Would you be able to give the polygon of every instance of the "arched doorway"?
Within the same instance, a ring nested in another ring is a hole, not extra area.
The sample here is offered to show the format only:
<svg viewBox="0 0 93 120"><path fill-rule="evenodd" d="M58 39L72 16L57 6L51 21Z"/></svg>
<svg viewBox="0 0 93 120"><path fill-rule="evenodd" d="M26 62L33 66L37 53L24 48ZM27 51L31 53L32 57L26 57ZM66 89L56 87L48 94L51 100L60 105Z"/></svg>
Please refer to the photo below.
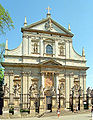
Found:
<svg viewBox="0 0 93 120"><path fill-rule="evenodd" d="M46 110L50 110L51 113L52 111L52 98L51 91L49 90L47 90L43 93L45 94L46 104Z"/></svg>

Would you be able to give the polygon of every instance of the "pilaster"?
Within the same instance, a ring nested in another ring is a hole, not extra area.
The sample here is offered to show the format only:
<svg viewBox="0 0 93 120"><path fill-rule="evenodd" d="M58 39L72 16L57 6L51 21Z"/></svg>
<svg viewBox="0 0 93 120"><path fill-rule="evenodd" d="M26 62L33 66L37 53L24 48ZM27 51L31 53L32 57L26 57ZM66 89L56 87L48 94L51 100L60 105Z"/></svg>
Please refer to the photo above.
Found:
<svg viewBox="0 0 93 120"><path fill-rule="evenodd" d="M41 79L42 83L42 88L46 87L45 86L44 79L44 73L41 73L41 77L42 81Z"/></svg>
<svg viewBox="0 0 93 120"><path fill-rule="evenodd" d="M14 85L13 81L14 77L14 74L12 70L9 71L5 73L5 76L8 75L8 79L7 84L8 82L7 86L9 89L9 104L8 102L9 106L11 104L13 104L13 97L14 93L13 89Z"/></svg>
<svg viewBox="0 0 93 120"><path fill-rule="evenodd" d="M41 38L40 43L40 55L43 56L43 50L44 52L43 45L43 38Z"/></svg>
<svg viewBox="0 0 93 120"><path fill-rule="evenodd" d="M86 99L86 75L83 75L83 89L84 93L83 91L84 99L85 101Z"/></svg>
<svg viewBox="0 0 93 120"><path fill-rule="evenodd" d="M70 92L71 90L74 85L74 76L73 78L74 74L72 73L69 74L70 79L69 80L69 84L70 86L69 87Z"/></svg>
<svg viewBox="0 0 93 120"><path fill-rule="evenodd" d="M70 93L69 88L69 74L66 74L65 78L66 76L66 108L69 108L69 97Z"/></svg>
<svg viewBox="0 0 93 120"><path fill-rule="evenodd" d="M58 40L55 40L55 57L58 57Z"/></svg>
<svg viewBox="0 0 93 120"><path fill-rule="evenodd" d="M79 76L80 86L83 91L83 77L81 73Z"/></svg>
<svg viewBox="0 0 93 120"><path fill-rule="evenodd" d="M23 34L23 38L22 45L22 53L23 55L27 55L29 53L27 52L28 46L28 40L27 42L28 36Z"/></svg>
<svg viewBox="0 0 93 120"><path fill-rule="evenodd" d="M56 88L57 100L57 108L59 104L59 89L58 91L59 84L59 80L58 75L60 74L56 73L55 76L56 74Z"/></svg>

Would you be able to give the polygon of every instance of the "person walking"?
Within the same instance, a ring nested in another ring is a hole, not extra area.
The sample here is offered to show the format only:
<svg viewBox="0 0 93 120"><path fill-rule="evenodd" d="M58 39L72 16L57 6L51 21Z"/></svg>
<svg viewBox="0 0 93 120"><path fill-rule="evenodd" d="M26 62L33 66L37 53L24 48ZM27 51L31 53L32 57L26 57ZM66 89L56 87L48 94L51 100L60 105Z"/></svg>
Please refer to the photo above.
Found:
<svg viewBox="0 0 93 120"><path fill-rule="evenodd" d="M93 105L91 111L92 120L93 120Z"/></svg>
<svg viewBox="0 0 93 120"><path fill-rule="evenodd" d="M57 113L59 119L60 113L60 109L58 108Z"/></svg>

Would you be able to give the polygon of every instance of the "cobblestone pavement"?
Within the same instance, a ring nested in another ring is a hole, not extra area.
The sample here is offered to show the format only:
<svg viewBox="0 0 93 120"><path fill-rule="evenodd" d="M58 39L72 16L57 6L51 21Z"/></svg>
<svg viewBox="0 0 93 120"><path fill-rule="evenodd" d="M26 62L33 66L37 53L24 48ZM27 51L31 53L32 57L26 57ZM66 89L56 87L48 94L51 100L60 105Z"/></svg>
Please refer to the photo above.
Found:
<svg viewBox="0 0 93 120"><path fill-rule="evenodd" d="M10 120L14 120L92 120L91 115L92 114L89 113L85 114L72 115L60 116L59 118L56 116L46 117L36 118L38 117L25 118L17 118L16 119L14 118ZM1 120L8 120L10 119L0 119Z"/></svg>

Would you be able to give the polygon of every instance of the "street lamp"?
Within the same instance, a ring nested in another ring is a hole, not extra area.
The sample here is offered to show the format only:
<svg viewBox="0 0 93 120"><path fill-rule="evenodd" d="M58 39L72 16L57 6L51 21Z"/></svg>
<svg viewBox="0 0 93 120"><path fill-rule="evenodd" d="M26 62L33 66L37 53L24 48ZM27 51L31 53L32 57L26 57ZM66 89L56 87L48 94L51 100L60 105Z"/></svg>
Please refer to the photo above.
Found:
<svg viewBox="0 0 93 120"><path fill-rule="evenodd" d="M79 98L78 96L79 101L78 106L78 110L80 110L80 102L81 90L81 86L78 91L79 93Z"/></svg>
<svg viewBox="0 0 93 120"><path fill-rule="evenodd" d="M60 86L58 86L59 94L59 104L58 108L60 109Z"/></svg>
<svg viewBox="0 0 93 120"><path fill-rule="evenodd" d="M74 86L72 89L72 103L71 110L73 113L73 103L74 91Z"/></svg>

